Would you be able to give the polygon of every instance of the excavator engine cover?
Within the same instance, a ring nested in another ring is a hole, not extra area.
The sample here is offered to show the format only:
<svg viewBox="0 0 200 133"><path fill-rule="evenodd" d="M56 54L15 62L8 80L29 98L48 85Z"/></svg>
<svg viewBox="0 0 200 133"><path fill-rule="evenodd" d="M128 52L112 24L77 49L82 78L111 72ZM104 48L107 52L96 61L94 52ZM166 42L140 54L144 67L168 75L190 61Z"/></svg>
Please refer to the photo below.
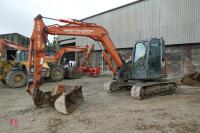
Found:
<svg viewBox="0 0 200 133"><path fill-rule="evenodd" d="M69 114L73 112L83 101L84 97L83 96L82 90L82 86L60 86L57 88L62 88L64 91L61 96L59 96L56 100L54 104L54 106L56 109L58 111L64 114Z"/></svg>

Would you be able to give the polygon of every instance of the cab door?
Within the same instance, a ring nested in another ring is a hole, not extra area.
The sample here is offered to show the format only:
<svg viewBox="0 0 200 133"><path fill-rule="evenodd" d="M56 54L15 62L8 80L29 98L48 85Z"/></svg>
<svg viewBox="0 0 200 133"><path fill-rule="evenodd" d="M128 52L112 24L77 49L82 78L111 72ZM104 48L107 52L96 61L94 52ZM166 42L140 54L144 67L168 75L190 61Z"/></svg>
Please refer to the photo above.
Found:
<svg viewBox="0 0 200 133"><path fill-rule="evenodd" d="M147 77L147 64L146 60L147 56L146 51L147 53L147 44L144 40L144 42L138 42L135 44L135 48L133 54L133 71L132 75L133 79L146 79Z"/></svg>
<svg viewBox="0 0 200 133"><path fill-rule="evenodd" d="M153 38L155 39L151 39L149 43L148 50L149 48L148 53L148 79L152 79L161 78L163 75L163 71L164 55L164 50L165 44L164 46L164 41L161 40L163 39L159 39Z"/></svg>

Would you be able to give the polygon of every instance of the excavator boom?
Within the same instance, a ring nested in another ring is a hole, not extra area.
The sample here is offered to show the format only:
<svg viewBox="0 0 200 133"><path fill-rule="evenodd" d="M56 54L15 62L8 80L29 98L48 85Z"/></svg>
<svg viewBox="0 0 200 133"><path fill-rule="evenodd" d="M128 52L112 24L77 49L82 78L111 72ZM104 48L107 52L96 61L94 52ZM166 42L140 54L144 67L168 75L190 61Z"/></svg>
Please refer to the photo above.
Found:
<svg viewBox="0 0 200 133"><path fill-rule="evenodd" d="M29 60L30 66L34 66L34 77L33 88L38 88L40 85L41 77L42 63L44 62L45 50L45 46L47 39L48 34L57 35L66 35L79 36L83 36L88 37L96 41L97 41L101 42L105 49L110 55L116 64L117 68L123 68L124 65L112 41L109 36L107 31L102 27L92 23L93 24L82 22L77 22L70 20L60 20L54 19L61 22L69 23L67 24L71 24L74 26L68 25L62 26L56 25L46 26L44 23L41 15L39 15L35 18L34 23L34 28L32 36L31 36ZM31 90L29 87L28 91L31 95ZM114 70L113 68L113 72L117 72ZM34 57L33 59L33 55L34 53Z"/></svg>

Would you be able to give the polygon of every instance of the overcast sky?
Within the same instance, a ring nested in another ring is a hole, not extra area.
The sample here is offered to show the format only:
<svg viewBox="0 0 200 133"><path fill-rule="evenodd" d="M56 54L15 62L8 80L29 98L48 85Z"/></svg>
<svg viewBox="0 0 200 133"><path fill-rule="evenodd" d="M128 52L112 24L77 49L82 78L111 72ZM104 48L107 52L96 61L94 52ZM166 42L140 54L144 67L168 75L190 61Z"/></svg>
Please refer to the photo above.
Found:
<svg viewBox="0 0 200 133"><path fill-rule="evenodd" d="M33 27L33 20L36 15L41 14L44 16L48 17L57 18L63 18L61 19L68 18L81 19L113 8L132 2L137 0L1 0L0 15L0 34L11 33L12 33L16 32L24 35L30 37ZM54 22L51 23L52 25Z"/></svg>

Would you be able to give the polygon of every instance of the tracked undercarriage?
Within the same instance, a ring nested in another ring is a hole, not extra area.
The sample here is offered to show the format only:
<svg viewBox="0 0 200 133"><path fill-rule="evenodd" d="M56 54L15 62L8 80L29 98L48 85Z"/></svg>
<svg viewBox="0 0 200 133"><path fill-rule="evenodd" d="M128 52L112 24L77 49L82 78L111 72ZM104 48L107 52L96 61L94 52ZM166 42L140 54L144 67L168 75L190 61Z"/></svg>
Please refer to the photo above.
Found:
<svg viewBox="0 0 200 133"><path fill-rule="evenodd" d="M136 99L140 99L140 100L151 96L158 95L167 95L175 93L177 86L176 82L168 81L169 80L149 81L127 81L129 82L117 81L118 80L107 83L104 84L104 89L108 92L114 92L125 89L131 90L131 96Z"/></svg>

